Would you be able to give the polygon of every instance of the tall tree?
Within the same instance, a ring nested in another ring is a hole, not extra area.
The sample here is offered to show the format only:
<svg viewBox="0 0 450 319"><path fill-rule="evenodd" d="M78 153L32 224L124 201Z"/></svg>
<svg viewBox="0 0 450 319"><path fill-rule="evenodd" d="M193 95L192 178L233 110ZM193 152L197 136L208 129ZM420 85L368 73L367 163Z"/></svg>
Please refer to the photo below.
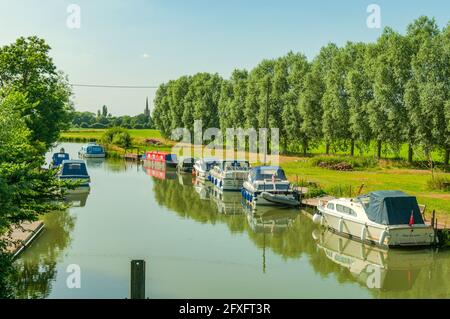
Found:
<svg viewBox="0 0 450 319"><path fill-rule="evenodd" d="M351 134L349 128L349 109L347 103L347 93L345 89L345 79L352 63L351 55L347 53L348 48L342 48L332 52L330 57L331 61L330 68L325 71L325 91L321 101L323 110L323 123L322 127L324 139L327 145L332 145L336 148L345 148L346 143L351 139Z"/></svg>
<svg viewBox="0 0 450 319"><path fill-rule="evenodd" d="M381 159L382 143L387 142L397 150L406 139L407 133L410 129L407 116L406 108L404 102L404 94L406 86L410 76L409 66L410 64L410 57L407 39L389 28L386 28L383 33L374 46L369 46L369 56L367 60L367 67L370 76L373 80L373 90L374 98L368 104L368 110L369 122L373 135L377 142L377 157Z"/></svg>
<svg viewBox="0 0 450 319"><path fill-rule="evenodd" d="M284 135L288 143L295 149L298 145L302 145L303 153L306 155L308 148L308 140L301 130L303 120L300 112L299 99L304 87L304 80L306 75L309 71L310 66L306 58L303 54L295 54L291 52L283 58L287 61L287 75L288 91L284 93L283 101L285 105L283 109L282 117L283 121Z"/></svg>
<svg viewBox="0 0 450 319"><path fill-rule="evenodd" d="M349 43L346 48L345 54L353 62L346 76L344 85L347 97L347 100L349 115L348 127L351 138L351 155L354 156L355 143L360 143L361 146L369 144L372 137L367 114L367 106L369 102L373 97L372 86L369 78L365 69L367 45L363 43L357 43L355 44Z"/></svg>
<svg viewBox="0 0 450 319"><path fill-rule="evenodd" d="M57 139L61 130L68 127L70 119L69 111L73 108L69 102L71 91L66 78L57 70L49 54L50 48L43 39L34 36L26 38L21 37L12 44L4 46L0 48L0 88L6 88L9 90L16 90L26 94L30 104L20 112L25 119L28 127L31 131L31 140L43 142L49 148Z"/></svg>

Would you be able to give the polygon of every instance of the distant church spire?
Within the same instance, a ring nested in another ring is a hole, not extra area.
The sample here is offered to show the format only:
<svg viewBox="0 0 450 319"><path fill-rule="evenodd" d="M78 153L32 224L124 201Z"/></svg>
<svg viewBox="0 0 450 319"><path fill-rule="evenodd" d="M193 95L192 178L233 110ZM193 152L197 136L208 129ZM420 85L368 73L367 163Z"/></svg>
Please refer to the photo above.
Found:
<svg viewBox="0 0 450 319"><path fill-rule="evenodd" d="M150 116L150 112L148 102L148 97L146 97L146 105L144 113L149 119Z"/></svg>

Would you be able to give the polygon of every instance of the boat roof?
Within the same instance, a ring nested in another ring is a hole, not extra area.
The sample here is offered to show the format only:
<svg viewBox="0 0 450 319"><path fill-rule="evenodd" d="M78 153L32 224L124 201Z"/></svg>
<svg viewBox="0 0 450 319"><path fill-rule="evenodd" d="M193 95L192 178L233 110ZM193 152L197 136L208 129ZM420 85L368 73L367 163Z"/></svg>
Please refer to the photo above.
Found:
<svg viewBox="0 0 450 319"><path fill-rule="evenodd" d="M274 170L283 169L279 166L256 166L258 167L254 167L253 170L255 170L259 171L267 169Z"/></svg>
<svg viewBox="0 0 450 319"><path fill-rule="evenodd" d="M380 224L389 225L393 225L408 224L412 215L415 224L423 224L424 222L417 201L416 197L407 194L401 191L376 191L356 198L359 199L364 203L366 213L369 219Z"/></svg>
<svg viewBox="0 0 450 319"><path fill-rule="evenodd" d="M64 164L86 164L84 160L74 159L70 160L65 160L61 163Z"/></svg>

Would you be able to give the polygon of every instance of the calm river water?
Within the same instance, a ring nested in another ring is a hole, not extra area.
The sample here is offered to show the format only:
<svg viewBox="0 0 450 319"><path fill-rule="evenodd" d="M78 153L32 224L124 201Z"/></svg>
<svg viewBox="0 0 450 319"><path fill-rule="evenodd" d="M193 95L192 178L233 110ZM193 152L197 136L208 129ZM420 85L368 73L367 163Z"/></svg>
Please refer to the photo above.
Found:
<svg viewBox="0 0 450 319"><path fill-rule="evenodd" d="M66 211L53 213L44 217L46 231L17 259L22 271L18 284L21 298L130 298L130 260L143 258L146 262L146 297L151 298L425 298L448 298L450 294L450 251L438 252L430 250L385 251L349 240L320 229L306 216L296 210L271 209L261 210L254 214L242 208L239 193L218 194L210 186L195 182L190 174L180 176L173 172L161 172L149 170L137 165L115 160L87 160L92 181L90 193L71 196L73 206ZM81 268L81 287L69 289L67 283L69 266L75 264ZM82 144L63 144L74 159Z"/></svg>

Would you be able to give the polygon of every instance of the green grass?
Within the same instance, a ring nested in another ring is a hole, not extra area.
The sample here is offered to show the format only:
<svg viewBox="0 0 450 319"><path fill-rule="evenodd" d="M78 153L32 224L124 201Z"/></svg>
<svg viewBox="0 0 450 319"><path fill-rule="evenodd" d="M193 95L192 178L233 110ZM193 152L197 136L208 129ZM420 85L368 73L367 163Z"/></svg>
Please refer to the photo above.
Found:
<svg viewBox="0 0 450 319"><path fill-rule="evenodd" d="M107 129L72 129L72 130L61 133L61 137L66 138L75 138L96 139L100 139L106 130ZM161 135L159 130L147 129L138 130L130 129L129 132L132 138L145 140L147 138L162 139Z"/></svg>
<svg viewBox="0 0 450 319"><path fill-rule="evenodd" d="M342 196L350 196L350 186L354 195L362 184L364 184L363 193L378 190L400 190L412 195L417 196L419 203L423 204L427 206L427 212L430 214L432 210L436 210L441 215L450 215L450 193L442 191L430 190L428 185L431 175L430 171L409 169L378 168L354 171L335 171L312 166L310 160L287 161L281 164L291 181L298 180L300 184L310 182L318 183L325 190L330 193L338 195L340 188ZM438 173L438 176L450 178L450 173Z"/></svg>
<svg viewBox="0 0 450 319"><path fill-rule="evenodd" d="M382 147L382 157L385 159L400 159L406 161L408 154L408 144L402 144L398 150L394 150L385 142ZM376 142L374 141L367 146L365 146L363 152L356 147L355 148L355 156L373 157L377 156L376 152L377 152ZM326 146L325 143L320 143L316 146L311 148L308 152L309 155L314 155L325 154L326 150ZM424 152L421 148L415 146L414 151L414 161L426 161L429 160L425 157ZM443 161L443 150L434 150L431 154L433 161ZM330 148L330 154L341 155L350 155L350 147L348 147L347 150L343 150Z"/></svg>

